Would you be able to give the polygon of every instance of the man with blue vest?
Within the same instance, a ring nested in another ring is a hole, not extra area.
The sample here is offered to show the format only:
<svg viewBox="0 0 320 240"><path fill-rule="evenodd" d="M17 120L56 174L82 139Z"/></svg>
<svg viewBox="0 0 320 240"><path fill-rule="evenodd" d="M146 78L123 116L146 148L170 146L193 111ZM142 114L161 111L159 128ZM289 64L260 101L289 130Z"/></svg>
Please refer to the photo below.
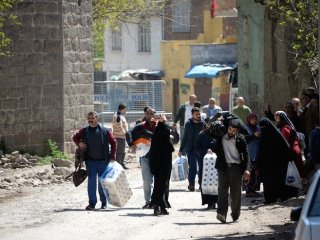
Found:
<svg viewBox="0 0 320 240"><path fill-rule="evenodd" d="M89 200L89 205L84 209L89 210L94 210L97 202L97 198L96 194L98 177L103 173L109 162L115 161L116 155L117 144L116 140L111 131L108 130L104 127L98 124L98 114L94 111L90 111L87 115L88 126L82 128L73 136L73 140L76 145L81 149L86 150L85 159L86 168L88 172L88 184L87 188ZM98 190L100 198L101 204L101 209L107 209L107 200L103 190L100 182L98 180ZM109 149L109 145L111 146L111 150Z"/></svg>

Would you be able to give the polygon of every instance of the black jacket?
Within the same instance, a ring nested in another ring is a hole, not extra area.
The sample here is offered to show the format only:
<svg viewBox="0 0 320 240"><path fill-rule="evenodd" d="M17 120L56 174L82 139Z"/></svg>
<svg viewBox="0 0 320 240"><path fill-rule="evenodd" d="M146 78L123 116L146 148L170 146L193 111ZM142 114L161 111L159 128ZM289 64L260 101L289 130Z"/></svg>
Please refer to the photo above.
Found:
<svg viewBox="0 0 320 240"><path fill-rule="evenodd" d="M242 174L246 169L247 171L248 163L248 150L244 135L238 133L236 136L236 147L238 151L240 158L241 162L241 166ZM222 137L221 137L217 139L217 143L215 145L213 149L217 156L215 168L224 171L227 169L227 165L224 151L222 143Z"/></svg>

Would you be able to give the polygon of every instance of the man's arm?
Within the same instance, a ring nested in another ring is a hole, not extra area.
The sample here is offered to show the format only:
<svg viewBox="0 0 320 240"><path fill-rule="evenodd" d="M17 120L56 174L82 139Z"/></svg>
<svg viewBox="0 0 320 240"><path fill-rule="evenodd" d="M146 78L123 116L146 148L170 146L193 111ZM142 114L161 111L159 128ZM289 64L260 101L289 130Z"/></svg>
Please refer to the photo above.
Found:
<svg viewBox="0 0 320 240"><path fill-rule="evenodd" d="M183 110L184 106L182 106L184 105L180 106L179 110L176 116L174 117L174 121L173 121L175 125L181 118L181 117Z"/></svg>
<svg viewBox="0 0 320 240"><path fill-rule="evenodd" d="M84 128L81 128L72 138L74 142L78 147L82 149L86 147L86 145L84 143Z"/></svg>
<svg viewBox="0 0 320 240"><path fill-rule="evenodd" d="M108 141L111 146L110 157L110 161L115 161L116 157L117 143L117 142L112 132L111 131L107 131L107 133Z"/></svg>

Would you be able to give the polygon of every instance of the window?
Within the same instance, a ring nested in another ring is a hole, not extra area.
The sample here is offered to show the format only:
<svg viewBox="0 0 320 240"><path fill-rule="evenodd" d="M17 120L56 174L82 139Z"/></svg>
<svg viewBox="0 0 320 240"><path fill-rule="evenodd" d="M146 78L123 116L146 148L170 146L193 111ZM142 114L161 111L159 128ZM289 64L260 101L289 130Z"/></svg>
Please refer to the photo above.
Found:
<svg viewBox="0 0 320 240"><path fill-rule="evenodd" d="M141 52L151 52L151 44L150 27L150 22L145 22L138 25L138 51Z"/></svg>
<svg viewBox="0 0 320 240"><path fill-rule="evenodd" d="M122 36L121 25L120 25L116 28L112 28L111 32L112 36L112 50L115 51L122 51Z"/></svg>
<svg viewBox="0 0 320 240"><path fill-rule="evenodd" d="M190 32L190 25L191 5L191 0L175 0L172 4L172 32Z"/></svg>

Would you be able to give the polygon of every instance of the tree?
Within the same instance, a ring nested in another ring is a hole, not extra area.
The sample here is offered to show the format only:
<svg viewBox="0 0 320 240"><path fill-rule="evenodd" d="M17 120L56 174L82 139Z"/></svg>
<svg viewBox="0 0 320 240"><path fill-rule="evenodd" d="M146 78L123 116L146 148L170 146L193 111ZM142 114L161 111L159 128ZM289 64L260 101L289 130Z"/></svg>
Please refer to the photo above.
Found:
<svg viewBox="0 0 320 240"><path fill-rule="evenodd" d="M94 42L93 46L94 52L94 56L100 58L103 56L103 50L104 44L103 39L103 35L106 25L117 29L117 25L122 22L139 23L143 21L143 20L152 16L160 16L162 13L162 9L166 1L164 0L93 0L93 36Z"/></svg>
<svg viewBox="0 0 320 240"><path fill-rule="evenodd" d="M11 43L11 41L7 34L5 33L4 28L4 27L8 25L13 24L15 25L19 23L17 16L13 13L11 11L16 4L19 0L1 0L0 3L0 56L9 55L10 53L8 49Z"/></svg>
<svg viewBox="0 0 320 240"><path fill-rule="evenodd" d="M279 18L280 24L282 26L291 33L291 38L289 44L289 51L293 53L298 67L298 71L306 66L311 72L314 77L316 76L319 67L318 48L318 21L319 17L318 8L318 0L264 0L265 3L273 15Z"/></svg>

